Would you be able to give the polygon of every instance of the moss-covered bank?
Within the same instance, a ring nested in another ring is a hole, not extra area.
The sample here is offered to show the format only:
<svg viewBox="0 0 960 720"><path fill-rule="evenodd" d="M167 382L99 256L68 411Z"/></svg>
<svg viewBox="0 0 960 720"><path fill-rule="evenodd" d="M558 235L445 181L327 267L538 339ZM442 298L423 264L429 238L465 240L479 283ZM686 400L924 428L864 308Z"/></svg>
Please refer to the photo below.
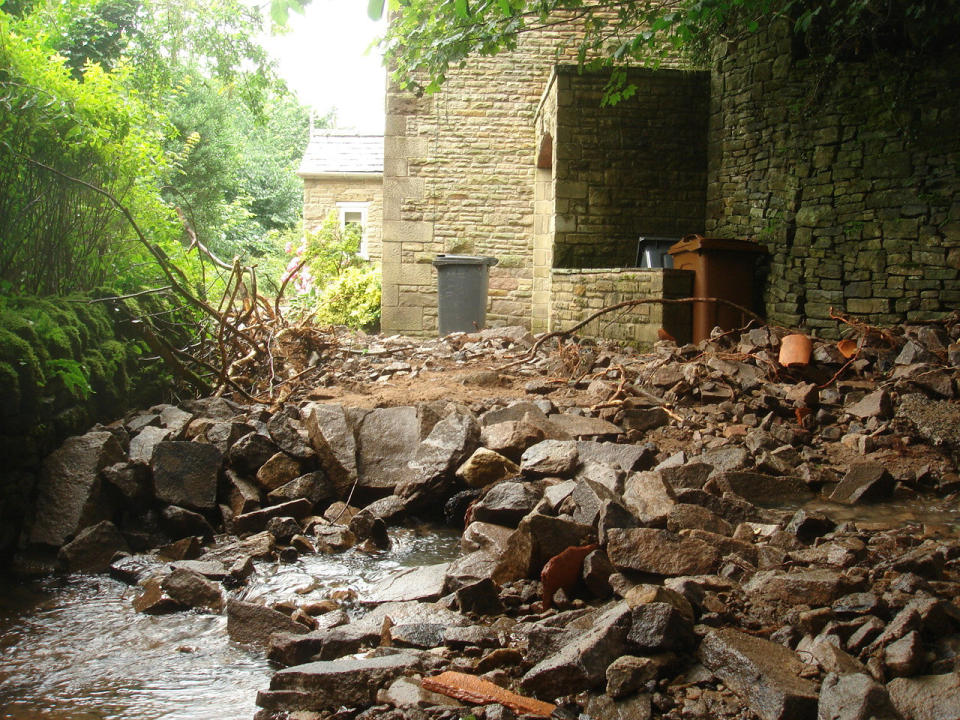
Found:
<svg viewBox="0 0 960 720"><path fill-rule="evenodd" d="M79 296L48 298L0 295L0 456L3 460L0 470L0 565L15 545L24 516L29 512L37 473L41 460L69 435L82 432L95 422L114 419L130 408L155 403L171 385L161 364L143 360L147 349L135 336L128 317L142 317L170 310L163 299L153 294L121 301L98 302Z"/></svg>

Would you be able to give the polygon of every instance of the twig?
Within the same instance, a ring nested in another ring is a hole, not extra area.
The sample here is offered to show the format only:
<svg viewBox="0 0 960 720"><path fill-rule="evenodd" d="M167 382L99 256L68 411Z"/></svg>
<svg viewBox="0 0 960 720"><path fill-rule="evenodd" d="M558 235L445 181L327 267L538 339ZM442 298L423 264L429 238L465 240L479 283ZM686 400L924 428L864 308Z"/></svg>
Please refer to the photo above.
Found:
<svg viewBox="0 0 960 720"><path fill-rule="evenodd" d="M673 299L659 298L646 298L626 301L600 309L567 330L550 332L538 338L526 355L497 369L503 370L518 364L522 364L534 358L541 345L549 339L565 337L577 331L602 315L623 308L647 304L685 304L699 302L721 304L731 307L763 324L765 321L757 314L745 307L722 298L694 297L696 298L677 298Z"/></svg>
<svg viewBox="0 0 960 720"><path fill-rule="evenodd" d="M171 290L173 287L168 285L160 288L149 289L124 295L88 299L84 300L65 298L69 301L76 302L84 302L90 304L94 303L129 299L149 294L160 293Z"/></svg>

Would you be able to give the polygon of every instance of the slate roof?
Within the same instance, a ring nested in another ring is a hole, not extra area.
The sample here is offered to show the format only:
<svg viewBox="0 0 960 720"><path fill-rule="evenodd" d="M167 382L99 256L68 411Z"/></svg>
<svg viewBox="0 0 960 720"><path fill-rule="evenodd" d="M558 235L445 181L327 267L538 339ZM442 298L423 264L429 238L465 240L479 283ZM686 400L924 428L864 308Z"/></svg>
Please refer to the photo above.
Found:
<svg viewBox="0 0 960 720"><path fill-rule="evenodd" d="M320 129L314 129L299 168L298 175L303 176L323 174L364 174L377 175L383 173L383 154L384 138L382 134L356 134L355 132Z"/></svg>

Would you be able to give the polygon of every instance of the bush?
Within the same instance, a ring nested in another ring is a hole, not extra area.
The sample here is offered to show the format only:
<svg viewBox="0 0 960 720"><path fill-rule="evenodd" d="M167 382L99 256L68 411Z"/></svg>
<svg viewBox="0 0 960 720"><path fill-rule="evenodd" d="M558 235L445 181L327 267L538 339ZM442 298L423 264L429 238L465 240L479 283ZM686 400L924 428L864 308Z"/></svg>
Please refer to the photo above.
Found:
<svg viewBox="0 0 960 720"><path fill-rule="evenodd" d="M380 273L375 265L367 264L363 266L348 268L326 285L320 292L317 299L316 321L320 323L344 325L354 328L370 331L378 329L380 315L381 293Z"/></svg>

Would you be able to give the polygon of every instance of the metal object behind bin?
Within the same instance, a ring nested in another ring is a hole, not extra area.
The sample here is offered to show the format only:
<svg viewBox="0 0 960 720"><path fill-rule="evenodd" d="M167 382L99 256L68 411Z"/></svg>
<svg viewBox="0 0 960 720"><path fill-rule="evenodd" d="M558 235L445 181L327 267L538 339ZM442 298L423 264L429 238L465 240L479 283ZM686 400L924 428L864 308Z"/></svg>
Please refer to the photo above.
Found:
<svg viewBox="0 0 960 720"><path fill-rule="evenodd" d="M674 268L673 258L668 252L669 248L681 239L674 237L642 235L638 237L636 263L636 267L647 268Z"/></svg>
<svg viewBox="0 0 960 720"><path fill-rule="evenodd" d="M455 332L474 332L484 327L488 288L489 268L498 263L498 259L493 257L461 255L438 254L432 262L438 273L438 330L440 336Z"/></svg>

